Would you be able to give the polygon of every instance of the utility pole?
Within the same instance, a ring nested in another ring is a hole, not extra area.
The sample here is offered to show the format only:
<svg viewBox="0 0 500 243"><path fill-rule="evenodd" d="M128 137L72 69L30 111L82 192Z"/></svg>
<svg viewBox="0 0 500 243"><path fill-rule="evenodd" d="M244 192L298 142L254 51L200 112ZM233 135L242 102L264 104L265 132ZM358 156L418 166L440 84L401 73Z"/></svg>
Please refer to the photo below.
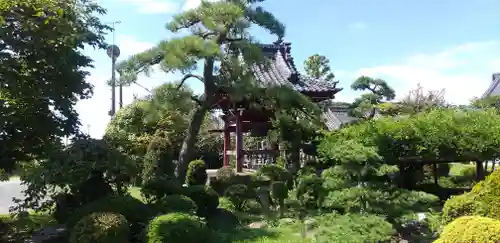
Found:
<svg viewBox="0 0 500 243"><path fill-rule="evenodd" d="M112 45L107 48L107 54L111 59L112 64L111 81L111 111L110 109L109 114L112 118L116 112L116 95L115 91L116 81L116 60L119 56L120 55L120 51L119 47L115 45L115 24L118 24L122 22L120 21L115 21L111 23L113 28L112 35ZM119 89L120 109L122 106L122 86L120 83Z"/></svg>

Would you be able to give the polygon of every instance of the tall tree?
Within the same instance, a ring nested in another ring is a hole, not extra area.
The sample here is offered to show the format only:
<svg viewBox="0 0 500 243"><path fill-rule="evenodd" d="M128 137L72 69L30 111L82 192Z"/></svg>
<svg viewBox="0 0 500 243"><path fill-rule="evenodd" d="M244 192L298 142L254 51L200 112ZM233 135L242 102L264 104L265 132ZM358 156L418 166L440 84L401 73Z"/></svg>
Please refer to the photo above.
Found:
<svg viewBox="0 0 500 243"><path fill-rule="evenodd" d="M335 76L331 70L330 65L329 67L330 63L329 59L324 56L317 54L315 54L311 56L304 62L304 68L306 72L306 74L312 77L317 79L321 79L325 81L332 82L334 81Z"/></svg>
<svg viewBox="0 0 500 243"><path fill-rule="evenodd" d="M224 0L226 1L210 2L203 1L199 7L174 16L173 20L167 24L168 30L182 35L167 41L162 42L154 48L134 57L119 67L119 74L130 82L134 81L139 70L150 70L152 65L159 63L164 71L179 71L185 75L182 79L181 86L187 79L194 78L203 83L203 94L191 97L197 105L192 112L178 161L177 175L180 181L184 180L188 162L190 161L200 127L208 111L214 106L218 99L217 94L221 88L225 89L230 95L239 97L251 88L253 78L251 74L245 71L247 66L262 60L260 49L255 44L249 30L252 24L262 27L280 38L284 36L285 27L271 13L266 11L261 7L254 5L264 0ZM202 65L202 74L194 74L198 64ZM238 57L241 52L244 62L240 62ZM185 30L189 31L190 35L185 35ZM216 63L221 63L218 69Z"/></svg>
<svg viewBox="0 0 500 243"><path fill-rule="evenodd" d="M392 101L395 97L395 91L388 85L386 81L365 76L362 76L355 80L351 86L352 89L356 91L369 91L369 93L362 94L359 98L356 98L354 102L351 104L350 115L356 117L365 119L369 119L373 118L376 114L377 108L378 105L385 101Z"/></svg>
<svg viewBox="0 0 500 243"><path fill-rule="evenodd" d="M12 169L16 161L28 160L34 157L44 157L62 137L77 133L79 124L78 115L74 108L77 100L91 97L93 87L86 80L88 73L84 68L92 67L92 60L81 53L84 45L101 48L105 47L103 33L110 28L99 21L98 15L104 14L105 10L88 0L11 0L0 2L0 155L0 168L8 171Z"/></svg>

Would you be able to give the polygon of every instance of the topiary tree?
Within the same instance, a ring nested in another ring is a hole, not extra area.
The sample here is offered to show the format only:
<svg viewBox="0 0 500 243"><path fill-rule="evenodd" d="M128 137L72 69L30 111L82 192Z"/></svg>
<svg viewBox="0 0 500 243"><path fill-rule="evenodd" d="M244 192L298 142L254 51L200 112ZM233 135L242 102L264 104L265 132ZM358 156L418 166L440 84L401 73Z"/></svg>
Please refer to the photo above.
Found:
<svg viewBox="0 0 500 243"><path fill-rule="evenodd" d="M185 191L184 194L193 200L196 204L198 209L197 212L198 215L204 217L209 216L218 207L219 203L219 196L212 188L202 185L189 186Z"/></svg>
<svg viewBox="0 0 500 243"><path fill-rule="evenodd" d="M108 212L123 215L129 223L132 236L135 240L139 239L143 231L143 226L156 214L150 207L139 200L128 195L117 196L119 195L114 195L109 197L103 198L83 206L77 210L69 217L65 223L68 229L73 229L79 220L88 215L99 212Z"/></svg>
<svg viewBox="0 0 500 243"><path fill-rule="evenodd" d="M245 203L248 198L248 196L249 190L247 186L242 184L236 184L229 187L228 187L224 193L225 197L230 200L235 207L235 209L239 211L243 211L245 204Z"/></svg>
<svg viewBox="0 0 500 243"><path fill-rule="evenodd" d="M477 216L464 216L454 220L449 224L445 226L442 232L439 237L434 243L452 243L456 242L465 243L479 243L500 242L500 220Z"/></svg>
<svg viewBox="0 0 500 243"><path fill-rule="evenodd" d="M443 207L442 212L442 223L443 225L447 224L456 219L462 216L483 216L487 214L488 205L483 202L478 200L475 195L469 192L458 196L453 196L446 201Z"/></svg>
<svg viewBox="0 0 500 243"><path fill-rule="evenodd" d="M69 239L69 243L110 243L121 242L125 243L130 242L130 232L129 225L125 217L119 214L104 212L106 213L93 213L86 216L77 222L71 231Z"/></svg>
<svg viewBox="0 0 500 243"><path fill-rule="evenodd" d="M321 243L338 242L390 242L390 240L396 233L396 231L392 225L383 218L375 215L351 214L342 215L334 214L326 214L321 216L318 220L320 223L320 227L315 232L315 242Z"/></svg>
<svg viewBox="0 0 500 243"><path fill-rule="evenodd" d="M184 188L174 179L166 175L158 175L146 181L142 184L141 191L142 196L148 203L153 204L160 201L165 197L170 195L181 194Z"/></svg>
<svg viewBox="0 0 500 243"><path fill-rule="evenodd" d="M186 179L186 183L188 186L199 185L205 185L207 181L208 177L206 170L206 167L204 161L200 160L195 160L190 162L188 167Z"/></svg>
<svg viewBox="0 0 500 243"><path fill-rule="evenodd" d="M472 190L471 193L475 195L476 200L478 200L487 205L487 216L491 218L500 219L500 170L495 170L484 180L475 185Z"/></svg>
<svg viewBox="0 0 500 243"><path fill-rule="evenodd" d="M194 214L197 210L197 206L195 202L190 198L186 196L182 195L169 195L159 200L155 205L155 206L158 212L165 214L166 213L178 212L190 214Z"/></svg>
<svg viewBox="0 0 500 243"><path fill-rule="evenodd" d="M277 202L279 209L280 217L283 217L286 210L285 205L285 199L288 198L288 187L286 183L282 181L275 181L273 182L272 182L270 187L271 191L271 195L274 202Z"/></svg>
<svg viewBox="0 0 500 243"><path fill-rule="evenodd" d="M296 196L299 201L301 205L307 208L316 209L322 207L325 192L323 186L322 188L323 180L318 175L314 174L308 174L299 178L299 182L296 191Z"/></svg>
<svg viewBox="0 0 500 243"><path fill-rule="evenodd" d="M172 213L160 216L153 219L148 225L146 235L146 243L163 243L167 242L184 243L206 242L209 232L204 222L203 222L197 217L182 213Z"/></svg>
<svg viewBox="0 0 500 243"><path fill-rule="evenodd" d="M248 30L251 25L255 24L280 37L284 37L284 25L277 20L272 14L255 5L263 1L244 0L240 1L226 0L228 1L204 2L198 7L176 15L167 26L170 31L180 34L180 36L163 42L156 47L132 58L118 67L121 79L130 83L134 82L137 78L137 72L144 70L148 71L152 65L161 63L164 71L180 71L186 74L183 78L181 85L188 79L197 79L204 83L203 94L198 96L193 95L192 99L197 105L191 114L188 128L183 142L178 161L178 176L180 181L184 181L188 163L194 154L195 143L203 120L208 111L218 102L217 92L224 88L232 96L247 94L254 87L250 75L245 72L247 65L251 65L262 59L259 48L255 46ZM193 72L201 61L204 65L202 74L198 75ZM236 61L241 52L244 62ZM225 68L216 68L217 62L221 62L220 66ZM186 35L183 30L188 30L191 34Z"/></svg>
<svg viewBox="0 0 500 243"><path fill-rule="evenodd" d="M258 170L256 174L258 176L264 176L268 177L271 181L286 181L292 178L289 172L284 168L278 165L272 164L267 164L258 169Z"/></svg>

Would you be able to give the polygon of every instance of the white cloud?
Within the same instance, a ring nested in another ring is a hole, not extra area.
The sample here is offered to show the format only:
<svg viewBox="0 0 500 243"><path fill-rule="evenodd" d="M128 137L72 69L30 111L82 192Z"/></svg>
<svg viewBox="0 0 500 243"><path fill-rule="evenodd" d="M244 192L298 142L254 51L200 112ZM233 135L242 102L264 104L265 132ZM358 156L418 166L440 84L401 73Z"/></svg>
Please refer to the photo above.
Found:
<svg viewBox="0 0 500 243"><path fill-rule="evenodd" d="M111 89L105 82L111 78L111 62L104 51L88 53L86 53L94 58L96 68L91 70L91 74L88 81L94 85L94 94L91 99L79 101L77 105L77 111L79 112L83 128L86 132L88 126L90 126L90 134L94 137L102 137L106 126L110 119L108 112L111 107ZM118 61L126 59L132 55L147 50L155 45L152 43L138 40L132 37L124 35L117 36L117 44L122 51ZM151 89L162 83L167 82L172 80L172 75L158 71L153 73L148 77L140 76L138 82L146 88ZM134 95L143 96L149 94L146 90L136 85L130 85L132 86L123 88L123 103L126 105L133 101ZM118 87L116 90L116 107L118 110Z"/></svg>
<svg viewBox="0 0 500 243"><path fill-rule="evenodd" d="M425 90L436 90L445 89L445 93L446 99L450 102L458 104L465 104L469 102L471 98L481 96L491 82L491 75L493 72L500 71L500 57L494 54L500 50L500 41L491 41L487 42L481 42L469 43L448 48L433 54L416 54L406 58L402 62L398 63L365 68L361 68L355 72L350 78L352 80L359 76L364 75L385 79L395 89L400 98L409 91L417 87L419 83ZM346 93L338 96L351 101L355 94L351 93Z"/></svg>
<svg viewBox="0 0 500 243"><path fill-rule="evenodd" d="M148 14L169 13L173 13L177 12L180 8L180 4L178 1L164 0L116 0L114 1L119 1L127 3L132 4L138 7L138 11L141 13Z"/></svg>

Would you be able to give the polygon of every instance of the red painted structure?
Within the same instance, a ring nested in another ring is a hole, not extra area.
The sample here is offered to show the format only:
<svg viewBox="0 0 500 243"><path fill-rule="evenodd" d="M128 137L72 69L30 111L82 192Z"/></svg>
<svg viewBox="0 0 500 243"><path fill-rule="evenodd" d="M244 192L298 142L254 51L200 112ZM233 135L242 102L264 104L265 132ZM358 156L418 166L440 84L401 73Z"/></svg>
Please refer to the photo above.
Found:
<svg viewBox="0 0 500 243"><path fill-rule="evenodd" d="M290 53L290 43L278 42L270 45L261 45L262 51L265 57L269 59L269 63L266 66L254 64L251 69L257 81L263 88L275 85L276 86L286 85L303 94L311 98L312 101L317 102L334 98L335 94L343 89L336 87L337 82L327 82L323 80L314 79L300 75L296 68ZM228 166L230 161L229 154L231 150L231 133L235 133L235 144L236 168L237 172L242 172L245 158L245 155L250 156L270 156L275 158L279 153L278 149L254 151L245 151L243 147L243 134L252 131L257 130L261 132L267 132L271 125L271 119L274 114L270 111L252 109L248 108L248 104L244 102L236 104L229 99L228 96L221 94L221 98L217 105L223 112L221 118L224 122L224 127L220 130L213 130L213 132L222 132L224 135L223 166Z"/></svg>

